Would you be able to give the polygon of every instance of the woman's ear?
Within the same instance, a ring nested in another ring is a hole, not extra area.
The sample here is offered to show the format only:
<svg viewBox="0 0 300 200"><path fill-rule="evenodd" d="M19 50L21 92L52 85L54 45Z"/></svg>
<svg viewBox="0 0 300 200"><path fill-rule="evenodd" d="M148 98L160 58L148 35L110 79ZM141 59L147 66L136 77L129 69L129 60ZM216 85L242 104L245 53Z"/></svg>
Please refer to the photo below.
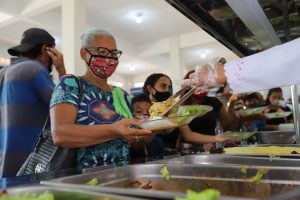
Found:
<svg viewBox="0 0 300 200"><path fill-rule="evenodd" d="M151 85L147 85L147 91L148 91L151 96L152 94L152 86Z"/></svg>
<svg viewBox="0 0 300 200"><path fill-rule="evenodd" d="M80 55L82 59L83 60L87 62L88 62L87 59L88 61L87 52L83 49L85 48L81 48L80 51Z"/></svg>

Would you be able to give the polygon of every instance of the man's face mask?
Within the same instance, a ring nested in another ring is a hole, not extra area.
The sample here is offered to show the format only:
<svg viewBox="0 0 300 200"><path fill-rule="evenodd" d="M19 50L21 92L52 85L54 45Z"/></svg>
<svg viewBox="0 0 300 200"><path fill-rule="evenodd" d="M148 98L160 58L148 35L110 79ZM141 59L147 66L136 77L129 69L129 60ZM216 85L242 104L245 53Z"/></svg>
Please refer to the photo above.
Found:
<svg viewBox="0 0 300 200"><path fill-rule="evenodd" d="M156 93L152 94L155 99L159 102L165 101L166 100L171 96L171 92L170 91L164 92L160 92L153 88L155 91L155 92Z"/></svg>
<svg viewBox="0 0 300 200"><path fill-rule="evenodd" d="M91 55L90 53L91 56L89 62L87 63L88 65L95 75L102 79L106 79L112 75L116 69L119 63L119 62L117 59L113 58L106 58L101 56L95 55Z"/></svg>

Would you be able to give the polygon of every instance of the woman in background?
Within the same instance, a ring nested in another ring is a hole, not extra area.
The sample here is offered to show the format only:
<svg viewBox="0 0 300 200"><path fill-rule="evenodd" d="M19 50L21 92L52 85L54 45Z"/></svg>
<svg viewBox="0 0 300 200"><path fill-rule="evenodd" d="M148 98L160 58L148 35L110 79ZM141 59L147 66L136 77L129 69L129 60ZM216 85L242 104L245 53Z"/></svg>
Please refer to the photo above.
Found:
<svg viewBox="0 0 300 200"><path fill-rule="evenodd" d="M165 148L165 153L172 153L177 152L179 145L179 139L181 136L187 142L191 143L202 144L216 142L222 142L231 141L231 139L225 137L221 134L216 135L212 136L194 132L187 126L183 126L183 127L172 129L162 131L158 136L163 140ZM148 96L152 102L161 102L167 100L172 94L172 81L167 75L159 73L155 73L157 74L152 74L148 76L144 84L143 89L144 93Z"/></svg>
<svg viewBox="0 0 300 200"><path fill-rule="evenodd" d="M290 109L282 103L280 102L283 102L283 96L282 89L278 87L279 88L274 88L269 90L266 99L266 108L264 111L264 113L268 113L283 112L290 111ZM267 130L278 130L278 125L281 124L289 122L287 118L272 118L274 119L269 119L266 121L267 125Z"/></svg>

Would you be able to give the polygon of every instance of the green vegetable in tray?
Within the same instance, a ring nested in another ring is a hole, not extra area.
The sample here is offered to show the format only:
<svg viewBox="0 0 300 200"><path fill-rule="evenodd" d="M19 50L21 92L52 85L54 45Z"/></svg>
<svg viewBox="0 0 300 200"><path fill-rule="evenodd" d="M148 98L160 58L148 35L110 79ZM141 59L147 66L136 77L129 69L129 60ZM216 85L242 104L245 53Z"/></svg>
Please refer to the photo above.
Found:
<svg viewBox="0 0 300 200"><path fill-rule="evenodd" d="M273 158L276 158L278 156L276 155L269 154L268 157L269 155L269 161L271 162Z"/></svg>
<svg viewBox="0 0 300 200"><path fill-rule="evenodd" d="M221 193L218 190L214 189L207 189L205 190L200 192L196 192L191 190L187 190L187 194L185 198L182 198L176 197L175 200L216 200L220 197Z"/></svg>
<svg viewBox="0 0 300 200"><path fill-rule="evenodd" d="M162 177L162 178L168 181L170 178L170 174L168 170L166 165L165 165L160 169L160 173Z"/></svg>
<svg viewBox="0 0 300 200"><path fill-rule="evenodd" d="M90 180L86 183L86 185L95 186L98 184L98 179L96 178L94 178Z"/></svg>
<svg viewBox="0 0 300 200"><path fill-rule="evenodd" d="M267 173L269 171L266 169L263 168L259 169L254 177L252 177L253 182L257 184L261 183L261 182L263 175Z"/></svg>
<svg viewBox="0 0 300 200"><path fill-rule="evenodd" d="M15 194L17 195L6 195L8 194L2 195L0 196L0 200L54 200L55 198L53 194L48 192L45 192L43 193L39 195L38 195L34 193L27 193L23 195Z"/></svg>
<svg viewBox="0 0 300 200"><path fill-rule="evenodd" d="M184 108L181 113L182 116L189 115L197 115L201 113L206 112L206 109L203 107L188 106L184 107Z"/></svg>
<svg viewBox="0 0 300 200"><path fill-rule="evenodd" d="M247 171L249 167L247 166L243 166L240 168L240 172L246 175L247 173Z"/></svg>

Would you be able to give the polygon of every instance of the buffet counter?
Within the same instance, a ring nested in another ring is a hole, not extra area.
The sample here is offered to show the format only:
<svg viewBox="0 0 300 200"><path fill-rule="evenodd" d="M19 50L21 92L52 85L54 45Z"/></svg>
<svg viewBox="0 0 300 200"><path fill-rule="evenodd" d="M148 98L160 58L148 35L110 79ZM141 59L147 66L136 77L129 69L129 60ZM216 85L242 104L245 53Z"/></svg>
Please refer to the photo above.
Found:
<svg viewBox="0 0 300 200"><path fill-rule="evenodd" d="M277 199L286 200L300 197L300 154L282 154L272 155L267 153L263 154L241 154L207 154L203 153L199 154L172 157L167 159L155 160L150 162L119 167L111 166L99 167L81 171L73 169L64 170L57 172L51 172L39 174L16 177L12 178L0 179L2 188L8 188L7 191L12 194L32 189L40 191L48 191L56 193L60 193L62 188L71 192L91 193L87 195L97 195L101 197L105 194L111 195L112 199L174 199L178 197L184 198L187 190L202 191L211 188L218 190L222 196L217 200L231 200L242 199L246 200L255 199ZM167 180L161 170L165 167L170 178ZM91 180L97 180L93 186L86 184ZM299 148L298 145L289 145L290 147ZM41 181L42 185L35 185L40 183Z"/></svg>

